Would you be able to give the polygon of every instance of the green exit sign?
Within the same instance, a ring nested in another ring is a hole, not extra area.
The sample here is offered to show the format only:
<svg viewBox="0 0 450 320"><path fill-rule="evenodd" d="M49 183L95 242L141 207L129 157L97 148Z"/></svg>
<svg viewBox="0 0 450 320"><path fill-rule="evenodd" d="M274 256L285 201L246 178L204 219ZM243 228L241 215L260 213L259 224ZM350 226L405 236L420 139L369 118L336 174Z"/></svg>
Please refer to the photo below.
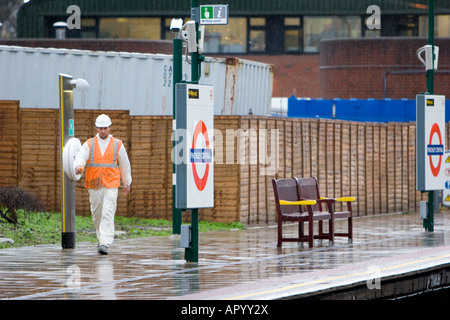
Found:
<svg viewBox="0 0 450 320"><path fill-rule="evenodd" d="M224 25L228 24L228 5L204 5L200 7L200 25Z"/></svg>

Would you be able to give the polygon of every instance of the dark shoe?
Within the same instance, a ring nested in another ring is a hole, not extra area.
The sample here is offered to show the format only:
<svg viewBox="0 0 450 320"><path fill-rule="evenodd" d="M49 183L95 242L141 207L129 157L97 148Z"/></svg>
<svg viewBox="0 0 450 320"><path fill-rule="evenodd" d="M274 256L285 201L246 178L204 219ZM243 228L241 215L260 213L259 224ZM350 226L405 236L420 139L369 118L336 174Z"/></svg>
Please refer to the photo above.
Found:
<svg viewBox="0 0 450 320"><path fill-rule="evenodd" d="M99 253L103 255L107 255L108 253L108 247L105 245L99 245L98 248L98 253Z"/></svg>

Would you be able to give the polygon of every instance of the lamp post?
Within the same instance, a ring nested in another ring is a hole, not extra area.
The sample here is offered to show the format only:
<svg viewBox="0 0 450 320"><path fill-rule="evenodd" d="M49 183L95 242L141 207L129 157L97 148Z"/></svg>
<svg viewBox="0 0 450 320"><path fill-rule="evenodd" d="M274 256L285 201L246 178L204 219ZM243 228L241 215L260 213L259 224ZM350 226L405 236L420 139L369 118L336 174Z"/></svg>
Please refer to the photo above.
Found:
<svg viewBox="0 0 450 320"><path fill-rule="evenodd" d="M74 89L82 91L89 89L88 83L83 79L74 80L70 75L59 74L60 112L60 158L61 168L60 172L61 178L61 208L62 218L61 222L62 228L62 245L63 249L71 249L75 248L76 241L75 232L75 182L81 177L75 175L73 165L74 158L81 145L79 140L74 137L74 120L73 91Z"/></svg>
<svg viewBox="0 0 450 320"><path fill-rule="evenodd" d="M173 136L172 149L174 153L176 143L175 139L176 135L176 104L175 100L176 92L176 84L181 82L182 78L182 48L183 42L181 38L181 34L183 23L183 19L173 19L170 28L173 33L174 31L175 37L173 40L173 119L172 124L173 128L172 133ZM175 200L176 190L176 165L173 160L172 167L172 234L181 234L182 214L180 209L176 208Z"/></svg>

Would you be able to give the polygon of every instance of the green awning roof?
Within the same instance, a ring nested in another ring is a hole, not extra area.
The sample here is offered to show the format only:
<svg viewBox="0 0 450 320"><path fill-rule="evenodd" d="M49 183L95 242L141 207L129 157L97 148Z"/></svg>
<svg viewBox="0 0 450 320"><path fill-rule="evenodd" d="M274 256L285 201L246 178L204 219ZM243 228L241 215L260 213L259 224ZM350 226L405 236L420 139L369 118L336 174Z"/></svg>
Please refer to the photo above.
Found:
<svg viewBox="0 0 450 320"><path fill-rule="evenodd" d="M273 15L314 14L349 14L365 14L368 6L376 4L380 7L382 14L405 13L427 13L428 0L312 0L199 0L200 5L207 4L228 4L230 9L230 15ZM67 0L33 0L23 5L21 11L31 11L42 14L65 14L66 8L70 5L77 5L82 9L82 14L93 15L127 15L131 14L140 15L151 15L155 16L166 15L172 16L178 14L189 15L191 3L189 0ZM450 13L450 0L435 0L435 13Z"/></svg>
<svg viewBox="0 0 450 320"><path fill-rule="evenodd" d="M67 9L70 5L79 5L82 17L120 16L125 17L135 16L176 17L185 17L190 15L191 0L32 0L27 3L23 4L18 13L18 37L42 37L42 27L46 17L68 16ZM298 15L365 15L369 5L378 5L382 15L391 14L421 14L426 15L428 11L428 0L301 0L199 0L199 5L210 4L229 4L229 16L256 16L279 15L287 16ZM450 14L450 0L435 0L435 14Z"/></svg>

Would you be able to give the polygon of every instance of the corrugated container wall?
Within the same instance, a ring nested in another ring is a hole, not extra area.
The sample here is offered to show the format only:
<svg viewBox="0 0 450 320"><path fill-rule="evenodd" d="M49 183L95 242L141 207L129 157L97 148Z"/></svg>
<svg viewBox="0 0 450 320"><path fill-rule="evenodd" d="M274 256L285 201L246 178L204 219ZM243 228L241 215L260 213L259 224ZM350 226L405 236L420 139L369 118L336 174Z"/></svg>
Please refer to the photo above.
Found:
<svg viewBox="0 0 450 320"><path fill-rule="evenodd" d="M173 85L172 55L117 52L104 52L81 50L32 48L9 46L0 46L0 100L19 100L22 108L59 108L59 95L58 74L62 73L87 80L90 86L89 91L74 94L74 105L76 109L130 110L130 115L172 115ZM273 75L273 66L241 59L207 58L203 63L200 84L213 85L215 89L214 114L246 115L250 113L257 115L270 115ZM183 80L189 81L191 67L184 58L183 67Z"/></svg>

